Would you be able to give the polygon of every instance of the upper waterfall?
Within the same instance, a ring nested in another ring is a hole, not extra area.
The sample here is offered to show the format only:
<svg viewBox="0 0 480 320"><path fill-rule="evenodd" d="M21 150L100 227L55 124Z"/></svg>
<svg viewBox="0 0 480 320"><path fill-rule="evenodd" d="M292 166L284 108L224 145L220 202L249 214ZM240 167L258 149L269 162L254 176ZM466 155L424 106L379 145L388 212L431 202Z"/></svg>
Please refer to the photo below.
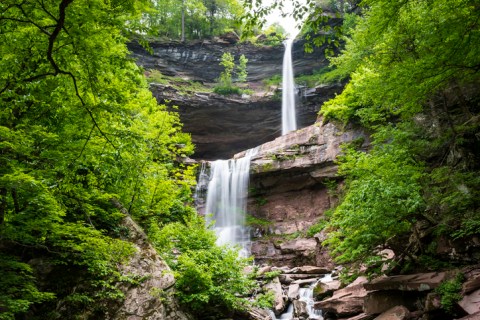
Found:
<svg viewBox="0 0 480 320"><path fill-rule="evenodd" d="M291 37L285 41L285 51L283 60L282 81L282 135L297 129L296 119L295 98L295 86L293 69L292 56L292 47L294 39L294 36Z"/></svg>

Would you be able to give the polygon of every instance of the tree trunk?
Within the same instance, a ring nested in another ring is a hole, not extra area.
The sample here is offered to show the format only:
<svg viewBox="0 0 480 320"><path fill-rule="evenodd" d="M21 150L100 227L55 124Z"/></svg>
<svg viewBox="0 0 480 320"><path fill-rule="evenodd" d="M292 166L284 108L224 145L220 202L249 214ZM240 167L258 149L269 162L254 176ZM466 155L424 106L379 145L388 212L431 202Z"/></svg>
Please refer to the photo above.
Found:
<svg viewBox="0 0 480 320"><path fill-rule="evenodd" d="M7 206L7 189L5 188L0 188L0 225L3 225L5 219L5 215Z"/></svg>
<svg viewBox="0 0 480 320"><path fill-rule="evenodd" d="M181 42L185 42L185 0L182 0L182 4L181 19Z"/></svg>

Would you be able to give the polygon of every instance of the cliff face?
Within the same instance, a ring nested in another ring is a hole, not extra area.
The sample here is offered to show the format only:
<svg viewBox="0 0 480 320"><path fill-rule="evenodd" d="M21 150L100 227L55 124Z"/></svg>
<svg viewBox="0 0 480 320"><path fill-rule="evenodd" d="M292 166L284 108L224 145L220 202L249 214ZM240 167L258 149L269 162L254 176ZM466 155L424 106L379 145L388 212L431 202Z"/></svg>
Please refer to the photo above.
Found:
<svg viewBox="0 0 480 320"><path fill-rule="evenodd" d="M284 46L269 47L246 44L233 44L223 41L210 41L206 41L185 44L154 42L150 43L153 53L149 53L136 43L131 43L129 47L138 64L149 70L159 70L162 74L194 80L207 84L215 81L223 70L219 63L224 52L231 52L237 59L243 53L249 60L247 65L248 73L247 86L255 92L251 95L239 95L224 96L209 92L190 91L186 89L181 92L172 86L153 83L150 88L157 100L170 106L177 106L185 132L191 133L193 142L196 146L195 158L209 160L230 158L236 153L275 139L281 134L281 94L270 88L266 88L259 80L281 74ZM323 102L331 98L343 88L342 84L333 84L310 89L302 89L298 100L297 111L297 123L300 128L313 124L316 120L319 107ZM295 42L293 54L295 74L308 74L327 65L322 48L318 48L311 54L304 53L302 41Z"/></svg>
<svg viewBox="0 0 480 320"><path fill-rule="evenodd" d="M336 199L335 190L342 181L336 176L337 167L334 161L341 152L341 144L355 141L366 149L368 145L368 135L360 129L350 127L342 129L332 123L321 124L320 122L280 137L259 147L258 154L252 158L248 212L253 216L271 222L266 226L252 226L254 239L251 252L259 263L267 262L274 265L283 265L296 266L304 264L327 266L331 264L326 253L315 239L301 238L306 231L323 217L325 211L331 208ZM235 155L242 158L243 152Z"/></svg>
<svg viewBox="0 0 480 320"><path fill-rule="evenodd" d="M247 82L261 81L277 74L281 74L284 49L283 45L275 46L264 46L247 43L232 43L218 39L216 40L205 40L185 43L153 41L148 44L152 50L152 55L136 42L129 43L129 48L138 64L145 68L158 70L163 74L173 76L186 76L192 79L207 82L215 82L224 68L219 65L223 53L228 52L233 54L237 62L240 55L245 55L248 60L247 68L248 74ZM313 53L304 53L303 41L297 41L294 45L292 54L295 72L299 74L307 74L328 64L323 53L324 48L316 48Z"/></svg>
<svg viewBox="0 0 480 320"><path fill-rule="evenodd" d="M271 95L261 96L224 96L213 93L198 93L192 92L182 95L173 87L157 84L151 84L150 89L159 102L172 106L179 106L176 110L180 115L185 132L191 133L196 149L194 156L197 159L211 160L232 158L235 153L249 149L272 140L281 135L281 101ZM297 121L299 128L311 125L315 122L319 108L322 102L330 98L342 88L340 84L318 87L314 93L302 98L297 108Z"/></svg>

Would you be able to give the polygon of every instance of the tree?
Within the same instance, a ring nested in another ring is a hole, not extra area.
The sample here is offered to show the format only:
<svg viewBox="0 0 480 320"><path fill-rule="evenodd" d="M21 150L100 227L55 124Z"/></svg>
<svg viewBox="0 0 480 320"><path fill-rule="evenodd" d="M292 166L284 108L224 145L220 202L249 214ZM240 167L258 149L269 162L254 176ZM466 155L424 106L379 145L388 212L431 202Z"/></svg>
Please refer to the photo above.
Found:
<svg viewBox="0 0 480 320"><path fill-rule="evenodd" d="M194 172L179 161L193 152L189 136L181 132L181 125L176 114L157 104L149 91L141 71L129 58L125 43L128 35L143 28L141 14L146 9L144 1L61 0L44 2L7 0L0 3L0 106L0 266L2 277L0 296L1 319L12 319L15 315L28 313L27 318L53 318L59 306L63 318L74 318L79 314L102 318L102 308L109 300L122 298L117 283L132 280L121 277L116 267L132 254L132 246L125 239L127 232L121 224L123 216L112 204L111 199L119 200L142 225L182 220L191 210L187 205ZM53 270L38 281L39 273L31 272L36 263Z"/></svg>
<svg viewBox="0 0 480 320"><path fill-rule="evenodd" d="M387 246L394 248L400 259L419 264L430 261L428 268L434 267L431 261L449 258L436 256L435 245L436 238L442 236L452 239L465 239L480 231L478 220L480 216L476 197L480 182L478 178L479 166L472 160L479 156L474 135L480 127L478 119L478 83L480 79L479 17L478 4L469 0L401 1L366 0L361 3L364 10L346 40L345 50L331 61L338 74L350 79L343 92L322 106L321 112L328 121L359 122L373 133L373 148L369 153L347 152L340 165L347 182L344 198L336 210L331 222L333 232L328 242L343 262L375 260L375 250ZM430 227L423 236L433 245L425 246L415 228L418 220ZM402 237L409 235L412 242L402 241Z"/></svg>
<svg viewBox="0 0 480 320"><path fill-rule="evenodd" d="M243 82L245 82L247 79L248 72L247 71L247 67L248 59L242 54L239 59L239 64L237 68L237 73L238 81Z"/></svg>

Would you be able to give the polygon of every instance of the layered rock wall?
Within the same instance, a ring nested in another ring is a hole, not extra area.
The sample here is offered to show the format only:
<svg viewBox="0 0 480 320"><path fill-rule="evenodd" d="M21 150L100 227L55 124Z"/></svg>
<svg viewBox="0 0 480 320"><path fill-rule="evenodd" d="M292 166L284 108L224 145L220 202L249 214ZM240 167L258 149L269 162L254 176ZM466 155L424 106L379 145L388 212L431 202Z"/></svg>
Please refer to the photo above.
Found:
<svg viewBox="0 0 480 320"><path fill-rule="evenodd" d="M341 152L341 144L355 141L365 149L368 145L368 135L361 130L352 127L341 128L332 123L318 123L290 133L260 146L257 155L252 158L248 212L254 217L269 222L262 225L252 225L254 240L251 251L258 263L269 263L275 265L298 266L304 264L331 266L331 261L326 257L320 244L322 240L320 235L315 238L304 238L307 230L321 219L325 211L331 208L336 199L334 193L341 181L337 176L337 167L335 160ZM241 152L234 157L242 157L245 152Z"/></svg>

